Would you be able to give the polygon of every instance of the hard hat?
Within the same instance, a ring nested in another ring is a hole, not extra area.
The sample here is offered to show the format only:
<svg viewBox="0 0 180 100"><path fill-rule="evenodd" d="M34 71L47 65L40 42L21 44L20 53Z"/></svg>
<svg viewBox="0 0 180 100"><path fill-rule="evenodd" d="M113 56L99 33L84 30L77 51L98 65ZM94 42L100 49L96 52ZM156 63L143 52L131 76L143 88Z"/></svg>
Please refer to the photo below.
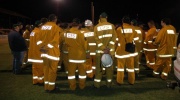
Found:
<svg viewBox="0 0 180 100"><path fill-rule="evenodd" d="M105 67L109 67L112 66L113 62L113 61L110 55L108 54L103 54L101 58L102 65Z"/></svg>
<svg viewBox="0 0 180 100"><path fill-rule="evenodd" d="M92 21L87 19L87 21L86 19L84 25L87 26L92 26L93 25Z"/></svg>

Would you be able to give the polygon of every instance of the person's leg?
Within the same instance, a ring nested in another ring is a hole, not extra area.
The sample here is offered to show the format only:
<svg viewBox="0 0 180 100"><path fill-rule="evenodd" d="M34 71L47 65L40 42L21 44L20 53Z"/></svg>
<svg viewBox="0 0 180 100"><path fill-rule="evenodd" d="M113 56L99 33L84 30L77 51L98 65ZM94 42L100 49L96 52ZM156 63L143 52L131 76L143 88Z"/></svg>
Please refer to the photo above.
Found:
<svg viewBox="0 0 180 100"><path fill-rule="evenodd" d="M117 79L116 80L118 84L123 84L124 80L124 68L126 59L117 59Z"/></svg>
<svg viewBox="0 0 180 100"><path fill-rule="evenodd" d="M79 78L79 85L80 89L84 89L86 85L85 83L86 79L86 74L85 63L81 63L79 64L78 64Z"/></svg>
<svg viewBox="0 0 180 100"><path fill-rule="evenodd" d="M96 56L96 70L95 74L94 85L96 88L100 88L101 79L102 77L102 73L101 60L101 56L99 55L100 56Z"/></svg>
<svg viewBox="0 0 180 100"><path fill-rule="evenodd" d="M77 64L75 63L69 63L68 70L68 79L70 87L71 90L75 90L76 88L76 80L75 73L77 69Z"/></svg>
<svg viewBox="0 0 180 100"><path fill-rule="evenodd" d="M135 76L134 67L134 57L129 57L131 58L127 58L126 63L128 70L128 81L130 84L134 84L135 80Z"/></svg>

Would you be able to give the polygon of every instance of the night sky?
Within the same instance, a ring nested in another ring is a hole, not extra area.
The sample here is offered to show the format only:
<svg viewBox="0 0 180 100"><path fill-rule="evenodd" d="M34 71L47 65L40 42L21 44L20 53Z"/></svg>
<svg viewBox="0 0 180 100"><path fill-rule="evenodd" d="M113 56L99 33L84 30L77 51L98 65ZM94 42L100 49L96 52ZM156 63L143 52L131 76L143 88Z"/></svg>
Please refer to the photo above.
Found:
<svg viewBox="0 0 180 100"><path fill-rule="evenodd" d="M91 2L93 1L94 5L95 13L95 21L97 21L99 16L101 12L106 12L108 15L108 21L114 23L121 23L121 19L124 15L128 15L132 18L130 19L135 19L138 17L139 20L142 21L146 24L148 20L152 20L151 19L160 24L160 20L163 18L167 17L171 19L172 20L172 24L178 29L180 29L180 0L62 0L63 1L58 3L54 0L0 0L0 8L1 8L13 11L29 17L34 21L39 19L43 17L48 17L49 14L53 13L58 14L59 19L63 22L69 22L74 18L80 18L82 22L86 19L91 19Z"/></svg>

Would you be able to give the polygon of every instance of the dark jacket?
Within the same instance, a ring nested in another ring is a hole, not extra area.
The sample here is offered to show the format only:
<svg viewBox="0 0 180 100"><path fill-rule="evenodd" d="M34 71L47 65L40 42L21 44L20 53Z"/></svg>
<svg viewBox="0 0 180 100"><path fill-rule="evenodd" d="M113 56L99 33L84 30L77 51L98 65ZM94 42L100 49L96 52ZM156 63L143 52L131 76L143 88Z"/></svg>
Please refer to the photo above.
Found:
<svg viewBox="0 0 180 100"><path fill-rule="evenodd" d="M26 45L25 40L20 34L20 33L14 30L10 31L10 33L8 34L8 38L9 46L12 52L13 51L17 52L26 51L27 50L27 46Z"/></svg>

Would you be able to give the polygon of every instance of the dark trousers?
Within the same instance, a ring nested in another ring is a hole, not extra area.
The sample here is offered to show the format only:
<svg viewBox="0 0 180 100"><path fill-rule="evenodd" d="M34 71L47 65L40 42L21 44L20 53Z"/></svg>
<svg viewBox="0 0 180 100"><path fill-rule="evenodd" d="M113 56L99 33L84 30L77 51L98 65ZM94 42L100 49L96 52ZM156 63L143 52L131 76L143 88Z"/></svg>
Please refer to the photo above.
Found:
<svg viewBox="0 0 180 100"><path fill-rule="evenodd" d="M24 51L18 52L12 51L13 59L13 73L15 74L19 74L21 71L22 62L24 55Z"/></svg>

